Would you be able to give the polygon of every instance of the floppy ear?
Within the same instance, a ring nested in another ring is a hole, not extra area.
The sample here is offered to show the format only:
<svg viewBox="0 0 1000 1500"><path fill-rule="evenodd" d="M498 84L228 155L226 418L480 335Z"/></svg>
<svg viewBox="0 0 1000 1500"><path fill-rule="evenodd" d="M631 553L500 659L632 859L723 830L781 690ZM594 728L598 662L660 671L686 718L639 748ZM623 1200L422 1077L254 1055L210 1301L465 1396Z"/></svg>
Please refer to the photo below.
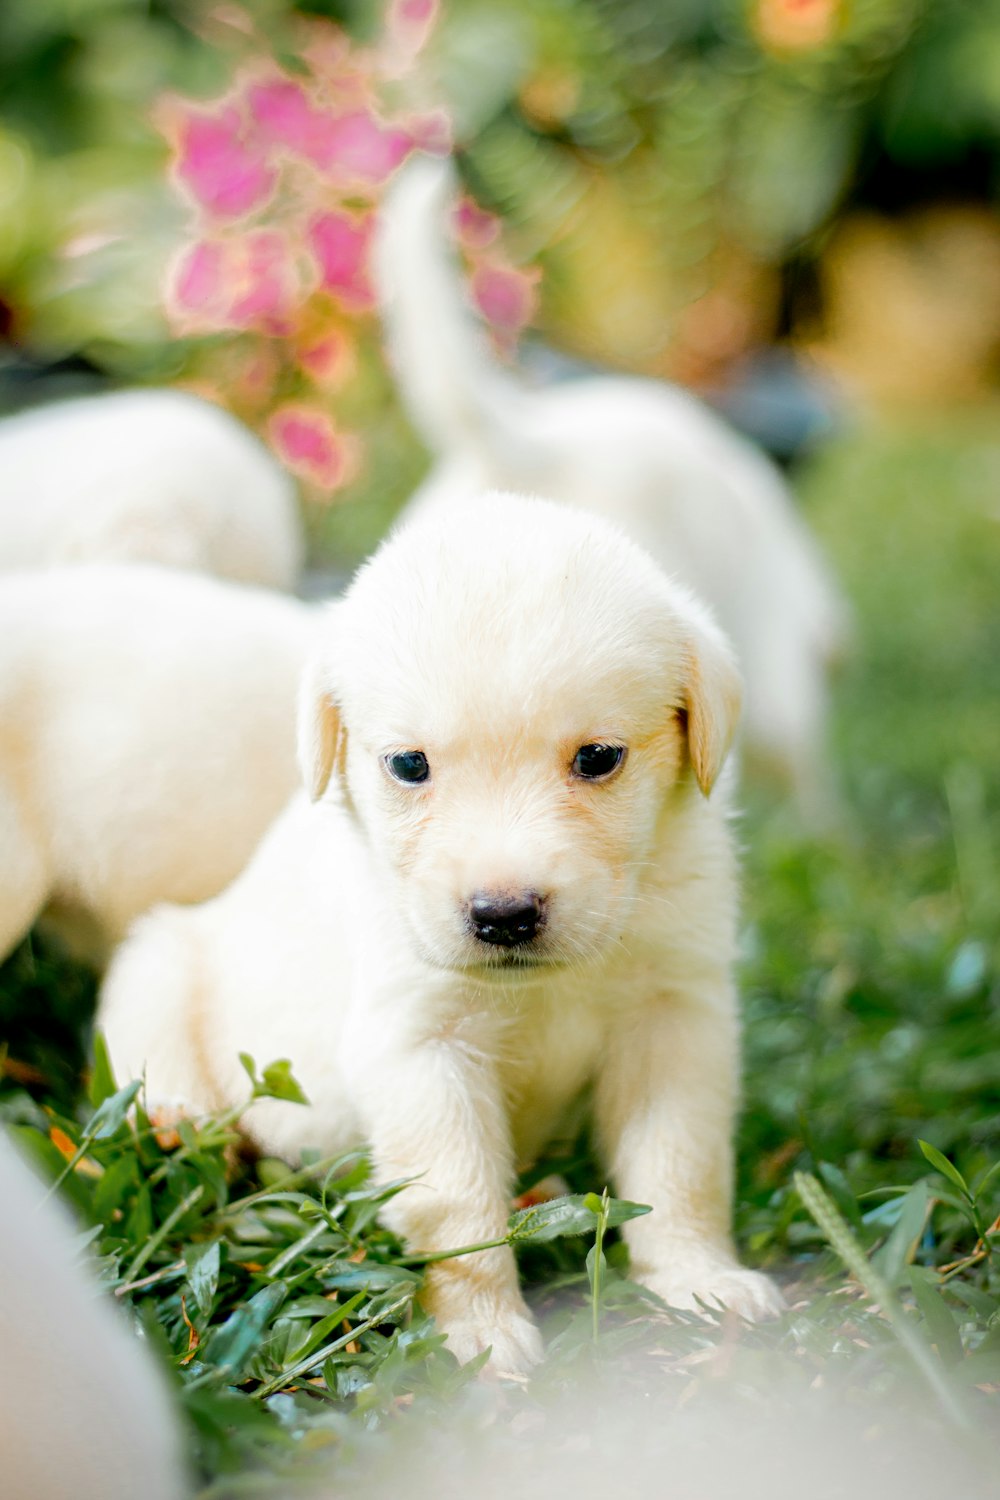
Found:
<svg viewBox="0 0 1000 1500"><path fill-rule="evenodd" d="M298 703L298 756L301 773L312 802L317 801L327 789L335 768L342 770L346 739L340 715L329 679L329 667L325 655L314 657L307 663L300 683Z"/></svg>
<svg viewBox="0 0 1000 1500"><path fill-rule="evenodd" d="M732 651L725 637L710 620L699 618L689 638L683 708L685 717L689 760L699 787L705 796L709 794L722 768L732 744L738 724L742 699L742 682Z"/></svg>

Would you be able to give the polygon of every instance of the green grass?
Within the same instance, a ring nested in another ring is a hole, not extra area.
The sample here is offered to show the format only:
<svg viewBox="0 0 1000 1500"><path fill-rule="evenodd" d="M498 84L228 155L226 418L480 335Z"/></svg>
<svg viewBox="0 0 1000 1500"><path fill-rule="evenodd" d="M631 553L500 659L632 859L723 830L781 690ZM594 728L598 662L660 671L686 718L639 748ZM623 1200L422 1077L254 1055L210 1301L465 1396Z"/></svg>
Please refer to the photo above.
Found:
<svg viewBox="0 0 1000 1500"><path fill-rule="evenodd" d="M1000 1237L989 1234L1000 1208L1000 1051L998 959L1000 788L995 768L1000 741L1000 519L996 518L1000 452L985 416L928 428L856 435L825 451L800 478L803 502L835 561L857 611L856 647L837 686L834 736L845 804L836 838L822 845L797 842L782 808L755 793L742 824L746 875L746 1092L740 1132L737 1224L744 1253L783 1280L792 1310L775 1326L736 1330L728 1320L662 1319L650 1298L628 1282L622 1248L605 1226L602 1183L583 1142L561 1166L578 1197L549 1214L514 1221L523 1275L547 1333L549 1357L532 1384L488 1394L500 1424L595 1369L669 1413L711 1399L723 1374L733 1400L780 1409L790 1390L813 1402L817 1384L872 1413L908 1399L918 1423L974 1447L994 1414L1000 1383ZM163 1146L99 1065L82 1092L79 1028L93 995L87 978L42 948L23 947L0 973L0 1033L9 1045L0 1108L96 1234L103 1276L174 1370L198 1474L212 1496L290 1492L291 1477L332 1461L344 1483L379 1443L399 1443L458 1410L481 1414L482 1390L453 1360L414 1299L421 1271L376 1220L379 1200L362 1157L289 1169L234 1158L232 1120L182 1126L180 1142ZM278 1071L255 1085L281 1091L293 1085Z"/></svg>

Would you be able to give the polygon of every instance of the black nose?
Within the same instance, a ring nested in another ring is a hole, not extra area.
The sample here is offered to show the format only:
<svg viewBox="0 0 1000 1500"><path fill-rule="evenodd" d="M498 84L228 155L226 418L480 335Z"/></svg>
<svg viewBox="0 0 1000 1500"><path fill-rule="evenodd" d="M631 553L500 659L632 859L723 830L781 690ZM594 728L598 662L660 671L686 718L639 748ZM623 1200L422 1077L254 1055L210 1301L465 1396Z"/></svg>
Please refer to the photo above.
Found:
<svg viewBox="0 0 1000 1500"><path fill-rule="evenodd" d="M470 900L468 910L470 923L474 936L485 943L510 948L530 943L535 937L542 920L544 903L543 898L532 892L522 892L512 895L484 892L476 895Z"/></svg>

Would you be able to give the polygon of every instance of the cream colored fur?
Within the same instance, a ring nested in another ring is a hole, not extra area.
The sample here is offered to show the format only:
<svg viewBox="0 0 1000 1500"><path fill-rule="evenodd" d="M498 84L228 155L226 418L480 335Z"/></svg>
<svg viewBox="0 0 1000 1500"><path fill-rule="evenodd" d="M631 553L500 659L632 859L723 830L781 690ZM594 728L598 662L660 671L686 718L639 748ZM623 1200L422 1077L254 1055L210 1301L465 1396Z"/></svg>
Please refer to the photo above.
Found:
<svg viewBox="0 0 1000 1500"><path fill-rule="evenodd" d="M287 590L295 588L303 560L303 540L294 487L288 475L258 439L230 414L192 395L172 390L145 389L63 401L0 420L0 571L80 561L149 561Z"/></svg>
<svg viewBox="0 0 1000 1500"><path fill-rule="evenodd" d="M3 1495L11 1500L176 1500L188 1493L179 1427L163 1378L128 1326L125 1310L113 1308L75 1242L74 1227L62 1204L45 1201L45 1190L4 1132L0 1130L0 1445Z"/></svg>
<svg viewBox="0 0 1000 1500"><path fill-rule="evenodd" d="M297 681L315 623L306 605L275 594L154 566L92 565L11 574L0 578L0 957L4 956L42 913L80 953L99 963L135 916L161 900L198 901L217 893L236 875L297 784L292 719Z"/></svg>
<svg viewBox="0 0 1000 1500"><path fill-rule="evenodd" d="M455 185L445 162L415 157L399 175L383 209L376 262L389 345L405 402L436 462L410 502L413 508L453 502L494 487L538 492L612 519L711 606L737 651L746 687L744 738L748 755L784 776L808 821L821 822L832 804L824 742L827 667L844 645L847 610L780 474L763 455L691 395L663 382L618 376L579 378L534 390L493 359L464 299L443 230Z"/></svg>
<svg viewBox="0 0 1000 1500"><path fill-rule="evenodd" d="M727 644L705 612L609 523L547 502L493 495L414 522L389 539L327 616L325 638L302 687L300 744L304 775L315 802L296 798L231 889L197 910L158 909L140 922L117 956L104 986L99 1016L120 1078L146 1071L149 1093L206 1110L239 1102L247 1087L236 1053L289 1058L311 1101L308 1108L266 1100L247 1111L246 1130L267 1151L293 1158L308 1144L329 1152L370 1140L380 1178L419 1177L387 1206L384 1217L417 1250L432 1251L490 1239L504 1232L515 1165L534 1159L586 1085L593 1084L596 1133L615 1192L655 1208L626 1229L635 1273L675 1306L715 1298L752 1317L774 1310L780 1300L765 1277L739 1267L730 1238L731 1128L737 1090L738 1020L732 979L738 892L722 767L736 726L740 685ZM512 1252L501 1249L442 1263L429 1273L427 1299L462 1359L489 1345L500 1369L524 1369L539 1353L538 1335L520 1294ZM547 920L530 946L498 949L475 937L466 915L476 892L539 892ZM627 746L625 761L605 782L583 781L572 769L578 747L598 741ZM384 758L420 749L431 765L427 783L399 784Z"/></svg>

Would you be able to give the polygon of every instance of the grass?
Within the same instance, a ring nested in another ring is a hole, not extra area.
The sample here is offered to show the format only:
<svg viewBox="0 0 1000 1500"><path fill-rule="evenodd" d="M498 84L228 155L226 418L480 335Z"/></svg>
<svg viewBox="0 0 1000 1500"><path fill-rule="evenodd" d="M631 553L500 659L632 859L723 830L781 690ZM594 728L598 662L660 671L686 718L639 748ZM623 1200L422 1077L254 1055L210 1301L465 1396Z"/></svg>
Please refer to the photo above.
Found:
<svg viewBox="0 0 1000 1500"><path fill-rule="evenodd" d="M0 971L0 1036L6 1039L0 1111L90 1226L104 1281L173 1369L196 1470L206 1495L287 1494L325 1463L347 1484L379 1444L400 1443L460 1410L514 1432L526 1409L595 1371L669 1413L690 1413L720 1385L754 1410L832 1389L870 1414L907 1399L915 1422L967 1446L986 1474L991 1455L980 1452L1000 1383L1000 993L998 958L1000 791L994 768L1000 739L1000 520L995 512L1000 456L986 417L853 436L826 450L801 477L803 500L857 607L857 645L838 685L834 733L845 801L841 828L823 845L798 842L780 806L755 793L742 824L746 874L746 1095L739 1140L738 1230L744 1253L783 1280L792 1310L775 1326L737 1329L728 1319L665 1318L630 1281L613 1225L631 1210L599 1195L604 1185L581 1140L557 1161L576 1196L511 1220L525 1281L547 1332L548 1358L533 1383L484 1393L472 1370L459 1368L414 1299L422 1269L376 1221L380 1201L361 1155L300 1170L237 1158L231 1117L158 1138L141 1112L128 1116L133 1089L118 1090L101 1057L85 1076L80 1031L93 995L90 980L41 946L24 946ZM281 1069L248 1072L247 1091L289 1093L295 1084Z"/></svg>

